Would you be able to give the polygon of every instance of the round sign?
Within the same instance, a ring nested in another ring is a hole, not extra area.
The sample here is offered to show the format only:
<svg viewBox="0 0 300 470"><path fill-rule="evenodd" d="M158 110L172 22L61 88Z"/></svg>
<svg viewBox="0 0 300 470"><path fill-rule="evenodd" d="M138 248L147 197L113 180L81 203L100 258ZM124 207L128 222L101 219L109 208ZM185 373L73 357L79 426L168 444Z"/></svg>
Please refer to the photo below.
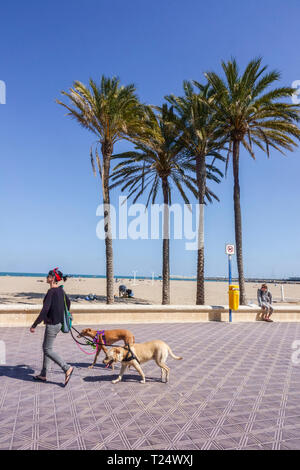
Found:
<svg viewBox="0 0 300 470"><path fill-rule="evenodd" d="M234 246L235 245L231 245L229 244L227 245L226 246L226 254L229 255L233 255L235 251Z"/></svg>

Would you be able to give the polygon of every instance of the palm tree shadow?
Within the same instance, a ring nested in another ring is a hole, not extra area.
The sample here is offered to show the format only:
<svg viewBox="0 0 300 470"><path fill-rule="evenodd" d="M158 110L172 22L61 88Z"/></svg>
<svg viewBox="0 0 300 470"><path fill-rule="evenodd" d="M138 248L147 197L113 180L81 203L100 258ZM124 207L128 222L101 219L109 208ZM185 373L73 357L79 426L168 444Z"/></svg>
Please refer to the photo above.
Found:
<svg viewBox="0 0 300 470"><path fill-rule="evenodd" d="M24 303L24 300L28 302L38 299L42 300L45 296L45 293L29 292L20 292L12 295L13 299L1 299L4 301L1 303L10 303L15 300L18 303ZM81 295L73 294L68 294L68 296L72 302L76 303L82 301L86 303L91 303L95 304L100 303L106 303L106 296L102 295L95 295L93 300L86 300L90 294L79 294ZM143 299L135 298L123 298L115 296L114 301L115 303L128 304L149 304L152 303ZM22 300L17 300L20 298Z"/></svg>
<svg viewBox="0 0 300 470"><path fill-rule="evenodd" d="M33 300L38 299L42 300L45 296L45 294L33 292L21 292L17 293L12 293L9 297L5 298L0 298L0 303L10 304L13 303L19 303L23 304L26 303L31 304L35 304L37 303Z"/></svg>
<svg viewBox="0 0 300 470"><path fill-rule="evenodd" d="M33 378L33 375L35 371L29 366L22 364L23 365L9 366L0 366L0 377L4 376L15 379L24 381L35 382ZM54 384L63 387L65 385L59 382L55 382L48 380L44 383L49 384Z"/></svg>

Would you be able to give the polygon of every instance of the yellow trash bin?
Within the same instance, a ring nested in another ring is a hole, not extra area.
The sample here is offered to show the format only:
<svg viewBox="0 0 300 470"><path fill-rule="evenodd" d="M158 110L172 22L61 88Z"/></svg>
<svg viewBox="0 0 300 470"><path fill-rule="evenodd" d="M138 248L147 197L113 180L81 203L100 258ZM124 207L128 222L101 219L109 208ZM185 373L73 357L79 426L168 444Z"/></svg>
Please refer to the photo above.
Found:
<svg viewBox="0 0 300 470"><path fill-rule="evenodd" d="M234 310L238 310L239 304L239 285L231 285L230 284L228 294L229 292L229 309Z"/></svg>

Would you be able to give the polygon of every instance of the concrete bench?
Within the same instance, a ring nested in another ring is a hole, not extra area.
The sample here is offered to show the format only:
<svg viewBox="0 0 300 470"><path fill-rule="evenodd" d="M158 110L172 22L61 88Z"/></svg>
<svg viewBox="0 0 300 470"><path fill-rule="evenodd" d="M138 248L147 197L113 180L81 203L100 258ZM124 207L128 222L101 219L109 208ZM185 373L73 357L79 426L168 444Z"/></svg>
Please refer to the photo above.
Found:
<svg viewBox="0 0 300 470"><path fill-rule="evenodd" d="M71 307L75 325L110 324L143 323L180 323L187 322L228 321L229 317L229 312L228 305L213 306L179 305L161 305L115 304L111 305L101 304L78 304ZM42 304L0 304L0 326L31 326L38 315L42 308ZM296 305L284 306L274 306L274 312L271 318L275 321L300 321L300 306ZM240 306L238 311L232 311L232 318L233 322L240 322L244 321L248 322L261 320L261 309L257 306Z"/></svg>

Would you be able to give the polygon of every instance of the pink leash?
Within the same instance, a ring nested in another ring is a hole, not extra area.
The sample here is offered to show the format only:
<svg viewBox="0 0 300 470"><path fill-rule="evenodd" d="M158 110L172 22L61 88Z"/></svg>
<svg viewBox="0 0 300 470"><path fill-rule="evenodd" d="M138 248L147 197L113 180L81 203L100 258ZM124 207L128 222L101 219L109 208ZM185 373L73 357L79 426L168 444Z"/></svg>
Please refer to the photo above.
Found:
<svg viewBox="0 0 300 470"><path fill-rule="evenodd" d="M86 354L87 355L93 355L97 353L98 351L99 344L98 333L100 333L100 332L97 331L97 333L96 337L93 342L96 343L96 352L94 351L90 353L87 352L83 349L81 347L77 341L76 342L76 343L80 350ZM101 333L104 333L104 329L103 331ZM105 342L104 343L105 345Z"/></svg>
<svg viewBox="0 0 300 470"><path fill-rule="evenodd" d="M81 347L78 343L76 343L79 349L84 353L88 355L94 355L95 353L95 351L94 351L90 353L87 352L83 349ZM96 353L98 350L98 343L97 345L97 349Z"/></svg>

